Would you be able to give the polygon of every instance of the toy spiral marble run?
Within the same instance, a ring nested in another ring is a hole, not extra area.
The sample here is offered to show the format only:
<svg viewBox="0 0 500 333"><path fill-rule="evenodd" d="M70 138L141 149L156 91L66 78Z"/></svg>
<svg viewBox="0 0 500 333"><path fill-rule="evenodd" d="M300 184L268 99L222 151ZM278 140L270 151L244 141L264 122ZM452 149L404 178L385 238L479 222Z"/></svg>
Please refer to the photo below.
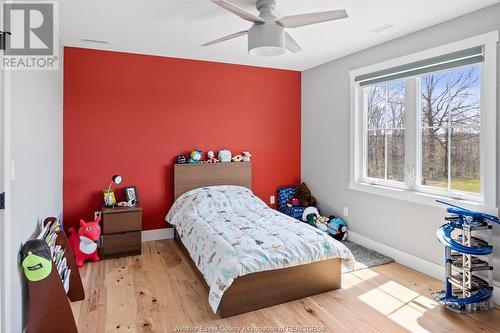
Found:
<svg viewBox="0 0 500 333"><path fill-rule="evenodd" d="M466 313L489 310L493 308L492 294L493 286L493 276L492 255L493 249L491 244L493 223L500 223L498 217L473 211L438 200L437 202L450 206L446 211L452 215L445 218L448 222L441 226L436 232L438 240L445 246L445 269L446 273L445 290L431 293L435 300L440 304L449 309L459 313Z"/></svg>

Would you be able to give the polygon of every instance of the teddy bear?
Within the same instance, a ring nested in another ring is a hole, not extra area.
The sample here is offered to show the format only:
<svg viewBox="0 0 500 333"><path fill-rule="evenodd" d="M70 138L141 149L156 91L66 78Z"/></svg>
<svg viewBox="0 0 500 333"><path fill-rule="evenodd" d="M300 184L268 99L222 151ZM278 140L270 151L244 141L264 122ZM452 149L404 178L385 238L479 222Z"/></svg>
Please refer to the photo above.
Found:
<svg viewBox="0 0 500 333"><path fill-rule="evenodd" d="M213 151L208 151L207 154L207 158L206 163L218 163L219 161L216 157L215 159L215 155Z"/></svg>
<svg viewBox="0 0 500 333"><path fill-rule="evenodd" d="M247 151L243 151L242 154L243 155L242 160L244 162L250 162L251 160L252 155Z"/></svg>
<svg viewBox="0 0 500 333"><path fill-rule="evenodd" d="M311 192L305 183L302 183L296 187L296 191L295 196L303 207L316 206L317 201L316 200L311 194Z"/></svg>

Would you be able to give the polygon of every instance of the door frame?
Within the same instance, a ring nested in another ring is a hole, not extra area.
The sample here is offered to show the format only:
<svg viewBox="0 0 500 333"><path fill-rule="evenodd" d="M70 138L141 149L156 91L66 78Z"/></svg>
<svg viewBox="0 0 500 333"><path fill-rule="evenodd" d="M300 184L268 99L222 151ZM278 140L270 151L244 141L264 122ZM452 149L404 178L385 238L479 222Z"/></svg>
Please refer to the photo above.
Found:
<svg viewBox="0 0 500 333"><path fill-rule="evenodd" d="M0 64L0 127L0 163L2 163L2 168L0 168L0 187L0 191L5 192L5 209L0 211L3 221L0 221L0 332L11 332L11 293L10 289L12 265L11 244L11 211L12 203L11 196L12 192L11 185L11 149L12 145L11 122L11 74L9 70L2 70ZM0 1L0 17L3 17L3 5L4 1ZM3 51L0 51L0 61L3 61Z"/></svg>

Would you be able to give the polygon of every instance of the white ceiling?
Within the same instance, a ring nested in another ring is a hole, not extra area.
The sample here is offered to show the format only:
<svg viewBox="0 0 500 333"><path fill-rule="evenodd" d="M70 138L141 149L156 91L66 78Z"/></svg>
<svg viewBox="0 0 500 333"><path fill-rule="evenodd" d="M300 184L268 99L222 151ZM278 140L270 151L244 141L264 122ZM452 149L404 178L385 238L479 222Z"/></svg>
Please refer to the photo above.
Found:
<svg viewBox="0 0 500 333"><path fill-rule="evenodd" d="M276 16L280 16L346 8L350 18L287 30L304 50L295 54L288 53L274 58L253 57L247 53L247 37L242 37L208 47L201 47L203 43L231 33L249 28L251 24L226 11L207 0L60 0L60 35L64 45L71 46L203 60L297 70L303 70L450 19L499 2L500 0L277 0ZM255 0L227 0L257 15ZM84 42L80 39L107 40L109 45ZM385 25L393 25L393 27L378 33L373 31Z"/></svg>

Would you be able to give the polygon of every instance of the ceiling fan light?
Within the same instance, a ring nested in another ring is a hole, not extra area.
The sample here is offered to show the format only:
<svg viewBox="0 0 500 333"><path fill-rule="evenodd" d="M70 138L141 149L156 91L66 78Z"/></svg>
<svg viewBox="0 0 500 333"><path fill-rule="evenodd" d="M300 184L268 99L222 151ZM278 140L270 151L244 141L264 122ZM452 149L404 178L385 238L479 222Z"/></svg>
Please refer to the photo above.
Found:
<svg viewBox="0 0 500 333"><path fill-rule="evenodd" d="M285 34L284 29L280 26L271 22L272 23L259 24L255 24L248 30L248 51L251 55L267 57L278 56L285 52Z"/></svg>
<svg viewBox="0 0 500 333"><path fill-rule="evenodd" d="M271 46L260 46L249 50L249 53L254 56L258 56L269 57L278 56L284 53L285 53L285 49L281 47Z"/></svg>

